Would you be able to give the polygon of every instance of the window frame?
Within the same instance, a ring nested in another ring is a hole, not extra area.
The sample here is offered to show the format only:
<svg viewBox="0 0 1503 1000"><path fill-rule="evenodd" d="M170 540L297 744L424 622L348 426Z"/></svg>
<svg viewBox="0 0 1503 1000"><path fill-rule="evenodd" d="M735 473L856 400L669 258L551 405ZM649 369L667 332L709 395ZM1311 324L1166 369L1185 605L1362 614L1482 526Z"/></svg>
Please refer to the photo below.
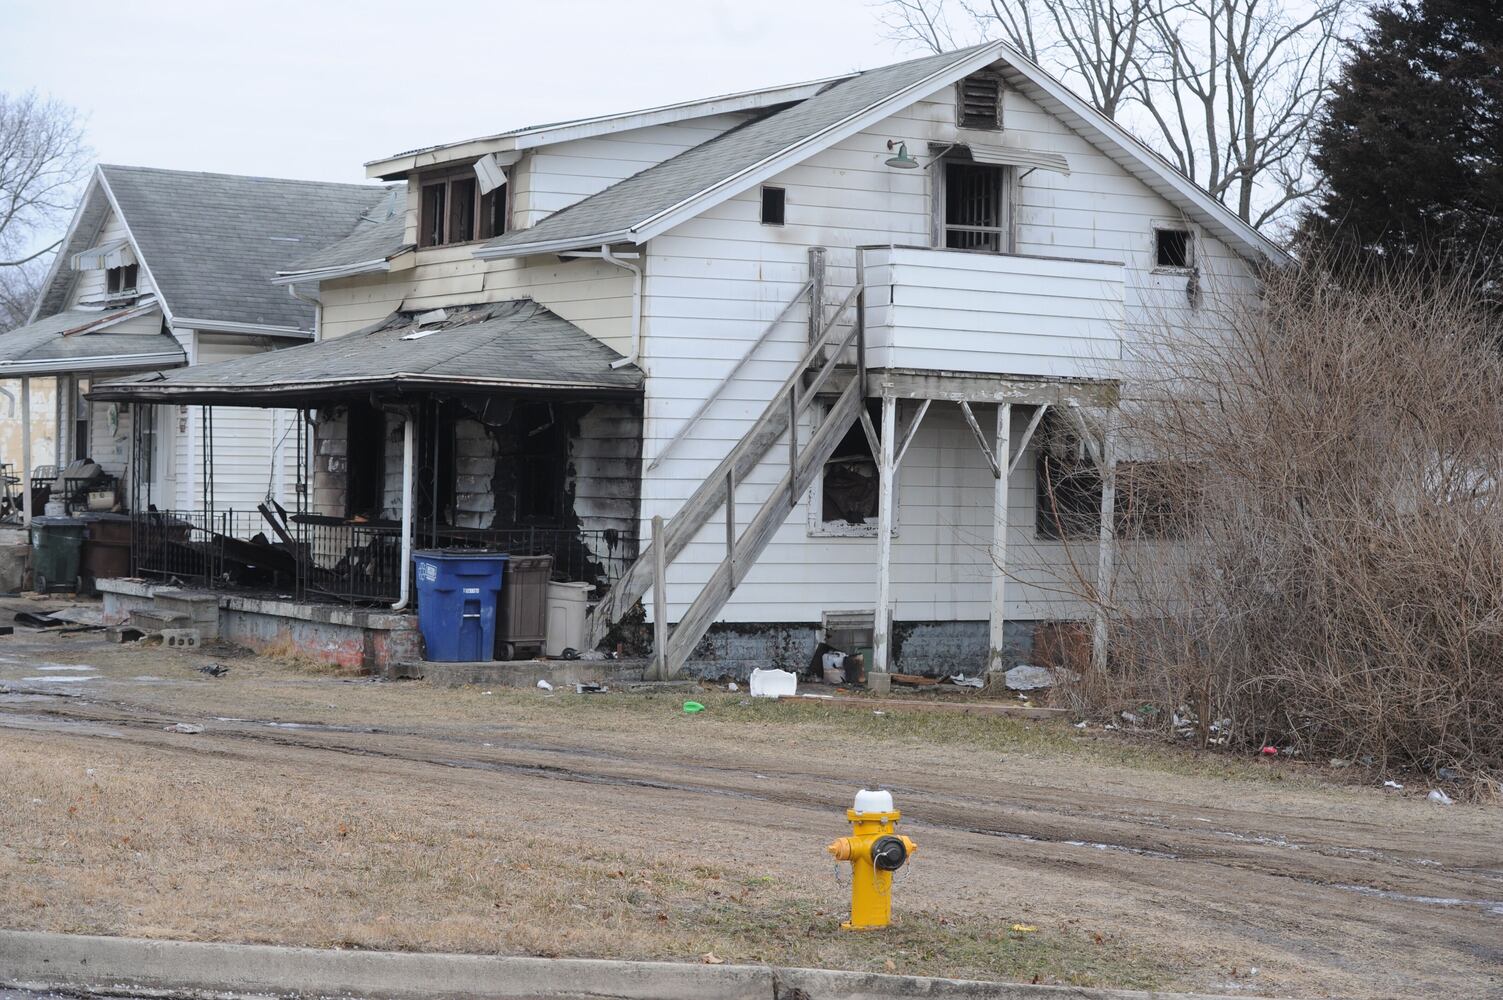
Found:
<svg viewBox="0 0 1503 1000"><path fill-rule="evenodd" d="M931 243L934 248L945 251L996 254L1016 253L1015 211L1017 172L1014 166L978 163L967 156L967 158L944 156L929 170L931 195ZM972 166L996 171L999 179L999 198L1002 209L1003 223L997 230L1001 237L999 250L976 248L953 248L948 246L948 238L951 228L970 228L962 226L951 226L948 222L948 174L951 164L963 166Z"/></svg>
<svg viewBox="0 0 1503 1000"><path fill-rule="evenodd" d="M762 185L761 190L761 201L759 217L760 224L765 226L786 227L787 211L787 191L786 187L774 185ZM768 200L769 194L777 194L777 221L769 221Z"/></svg>
<svg viewBox="0 0 1503 1000"><path fill-rule="evenodd" d="M1153 257L1152 274L1189 275L1197 272L1197 234L1194 228L1187 223L1177 222L1154 221L1151 228L1152 240L1150 251ZM1183 233L1185 237L1185 264L1181 265L1160 264L1159 254L1161 234L1167 232Z"/></svg>
<svg viewBox="0 0 1503 1000"><path fill-rule="evenodd" d="M823 463L814 478L805 500L808 510L807 537L828 538L876 538L878 534L878 517L874 516L870 522L857 525L846 521L823 521L823 491L825 468ZM893 487L893 516L892 537L897 537L901 507L901 469L899 469ZM834 401L820 400L810 410L817 415L820 425L828 416ZM881 420L876 418L874 425L880 434ZM874 465L880 461L880 456L873 455ZM859 422L854 429L860 430Z"/></svg>
<svg viewBox="0 0 1503 1000"><path fill-rule="evenodd" d="M416 179L418 191L417 216L417 243L420 250L437 249L485 241L510 231L512 222L511 173L507 168L508 183L482 195L472 163L460 168L447 168L421 172ZM473 192L469 233L460 239L454 239L455 207L454 188L468 184ZM487 210L487 204L494 205L496 199L502 199L501 230L493 233L487 222L492 213ZM429 192L442 189L442 205L434 213L429 210ZM442 232L434 235L432 213L442 217Z"/></svg>
<svg viewBox="0 0 1503 1000"><path fill-rule="evenodd" d="M105 284L106 294L112 296L122 296L135 294L139 286L139 262L105 269ZM129 277L129 283L125 280Z"/></svg>

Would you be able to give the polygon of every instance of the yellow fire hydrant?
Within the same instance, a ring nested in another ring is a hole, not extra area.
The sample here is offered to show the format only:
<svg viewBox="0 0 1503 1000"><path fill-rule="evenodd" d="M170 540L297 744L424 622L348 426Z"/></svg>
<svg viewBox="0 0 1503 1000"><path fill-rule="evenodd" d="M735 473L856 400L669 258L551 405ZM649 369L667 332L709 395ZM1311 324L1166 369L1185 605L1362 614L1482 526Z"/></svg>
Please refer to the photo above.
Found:
<svg viewBox="0 0 1503 1000"><path fill-rule="evenodd" d="M842 927L848 930L878 929L889 925L891 914L891 888L893 873L904 865L916 850L916 845L908 837L894 834L894 824L901 818L889 792L862 789L856 794L854 807L846 812L852 827L852 835L837 839L826 848L836 860L851 863L851 917Z"/></svg>

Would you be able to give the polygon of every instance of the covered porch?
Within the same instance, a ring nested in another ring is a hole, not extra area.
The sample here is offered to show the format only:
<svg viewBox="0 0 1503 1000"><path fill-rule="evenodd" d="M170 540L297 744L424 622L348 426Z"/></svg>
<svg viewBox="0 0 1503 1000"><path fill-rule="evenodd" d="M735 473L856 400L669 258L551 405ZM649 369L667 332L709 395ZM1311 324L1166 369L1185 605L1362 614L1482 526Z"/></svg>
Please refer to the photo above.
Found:
<svg viewBox="0 0 1503 1000"><path fill-rule="evenodd" d="M415 605L411 560L415 549L481 549L507 553L551 579L605 589L636 556L637 468L641 445L641 372L587 334L529 300L400 314L349 336L166 375L129 379L98 387L92 398L130 404L143 414L138 442L149 433L149 415L165 405L274 408L292 411L296 474L290 509L269 498L252 509L179 511L155 507L146 478L133 480L133 572L141 578L178 581L218 592L265 595L278 601L408 611ZM215 456L206 451L200 467L212 479Z"/></svg>

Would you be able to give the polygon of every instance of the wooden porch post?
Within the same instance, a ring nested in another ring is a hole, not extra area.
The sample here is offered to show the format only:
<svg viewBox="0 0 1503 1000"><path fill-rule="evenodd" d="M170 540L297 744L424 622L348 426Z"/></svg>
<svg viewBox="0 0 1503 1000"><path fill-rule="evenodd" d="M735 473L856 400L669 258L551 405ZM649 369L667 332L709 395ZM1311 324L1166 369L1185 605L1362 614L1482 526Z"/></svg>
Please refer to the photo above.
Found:
<svg viewBox="0 0 1503 1000"><path fill-rule="evenodd" d="M988 672L1009 669L1004 658L1006 613L1005 598L1007 539L1009 502L1008 491L1010 460L1011 404L1003 402L997 405L995 451L996 467L1001 473L995 478L991 553L991 591Z"/></svg>
<svg viewBox="0 0 1503 1000"><path fill-rule="evenodd" d="M1099 674L1106 670L1109 641L1109 626L1106 607L1112 588L1116 539L1115 526L1115 409L1107 409L1103 417L1103 425L1100 440L1100 469L1102 484L1098 553L1097 595L1092 646L1092 668Z"/></svg>
<svg viewBox="0 0 1503 1000"><path fill-rule="evenodd" d="M885 394L882 398L882 421L878 461L879 483L879 502L877 536L877 574L874 621L873 661L868 672L868 687L879 693L885 693L890 689L891 655L890 648L891 564L892 531L894 516L896 461L896 420L897 400Z"/></svg>
<svg viewBox="0 0 1503 1000"><path fill-rule="evenodd" d="M22 439L22 455L21 484L23 503L23 523L29 526L33 517L31 487L32 467L32 439L30 377L22 377L21 382Z"/></svg>
<svg viewBox="0 0 1503 1000"><path fill-rule="evenodd" d="M653 530L651 542L653 557L653 626L654 636L653 661L651 669L651 680L669 680L668 663L668 648L669 632L667 618L666 565L666 545L664 521L662 515L654 515L652 522Z"/></svg>

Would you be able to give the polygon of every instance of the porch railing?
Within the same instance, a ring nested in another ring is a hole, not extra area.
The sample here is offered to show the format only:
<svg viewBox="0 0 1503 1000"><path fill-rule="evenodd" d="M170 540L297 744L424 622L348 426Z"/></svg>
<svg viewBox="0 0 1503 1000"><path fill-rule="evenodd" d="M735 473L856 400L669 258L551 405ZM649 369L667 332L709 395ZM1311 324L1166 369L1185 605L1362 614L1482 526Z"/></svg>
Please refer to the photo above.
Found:
<svg viewBox="0 0 1503 1000"><path fill-rule="evenodd" d="M400 592L400 530L392 524L353 523L334 518L292 517L284 539L256 511L159 511L133 515L133 568L135 575L207 589L274 590L305 600L335 600L354 603L395 602ZM541 528L467 529L422 524L415 532L415 548L472 548L518 555L552 555L554 578L592 583L600 593L616 582L637 557L637 539L618 531Z"/></svg>

